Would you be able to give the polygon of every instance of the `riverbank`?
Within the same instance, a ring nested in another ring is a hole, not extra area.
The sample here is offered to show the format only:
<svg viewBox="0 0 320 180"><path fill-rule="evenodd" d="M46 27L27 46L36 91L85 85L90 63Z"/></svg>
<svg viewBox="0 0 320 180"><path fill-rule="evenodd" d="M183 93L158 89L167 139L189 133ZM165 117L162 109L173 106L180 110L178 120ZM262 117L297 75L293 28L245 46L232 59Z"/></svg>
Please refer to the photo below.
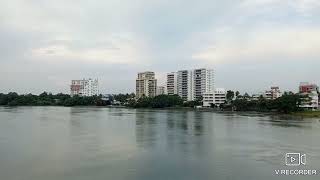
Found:
<svg viewBox="0 0 320 180"><path fill-rule="evenodd" d="M302 112L297 112L291 113L292 115L297 116L305 117L314 118L320 118L320 111L300 111Z"/></svg>
<svg viewBox="0 0 320 180"><path fill-rule="evenodd" d="M126 106L111 106L113 105L107 106L86 105L65 106L61 105L38 105L33 107L71 107L78 108L76 107L82 108L86 107L91 108L117 108L122 109L120 108L129 109L138 109L159 110L167 110L188 111L194 111L207 112L222 113L227 114L242 113L240 114L246 113L250 114L255 113L262 113L271 115L290 116L300 117L307 118L320 118L320 111L301 111L297 112L287 113L272 111L238 111L224 110L213 108L202 108L204 107L199 108L185 107L181 106L169 107L160 108L142 107L137 108ZM29 105L25 106L25 105L12 106L4 105L0 105L0 107L31 107L34 105Z"/></svg>

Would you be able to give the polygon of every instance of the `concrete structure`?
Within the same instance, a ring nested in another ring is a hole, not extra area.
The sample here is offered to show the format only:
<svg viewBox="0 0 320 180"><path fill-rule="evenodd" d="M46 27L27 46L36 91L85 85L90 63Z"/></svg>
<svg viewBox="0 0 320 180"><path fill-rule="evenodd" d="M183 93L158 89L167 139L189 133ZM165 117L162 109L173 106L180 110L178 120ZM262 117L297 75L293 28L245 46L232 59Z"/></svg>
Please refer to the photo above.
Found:
<svg viewBox="0 0 320 180"><path fill-rule="evenodd" d="M316 91L314 92L319 92L319 88L316 84L312 84L308 82L301 82L299 86L299 93L308 93L312 92Z"/></svg>
<svg viewBox="0 0 320 180"><path fill-rule="evenodd" d="M156 96L157 83L157 79L155 79L155 74L154 72L146 71L148 72L144 72L138 73L138 76L136 80L136 97L139 98L143 96L149 97L153 97Z"/></svg>
<svg viewBox="0 0 320 180"><path fill-rule="evenodd" d="M220 106L220 105L225 103L226 101L226 90L223 88L216 88L215 93L215 105Z"/></svg>
<svg viewBox="0 0 320 180"><path fill-rule="evenodd" d="M203 98L204 93L210 94L210 93L214 92L214 73L213 69L209 69L201 68L203 69L186 70L182 70L177 72L177 93L183 100L188 101L192 101ZM167 77L167 85L169 84L168 89L168 95L169 93L169 88L176 87L171 85L171 83L174 83L174 75L170 72ZM173 91L172 88L170 92L174 93L174 89ZM170 81L168 81L169 78Z"/></svg>
<svg viewBox="0 0 320 180"><path fill-rule="evenodd" d="M177 87L178 95L185 101L192 101L193 99L193 75L192 71L188 70L182 70L177 72Z"/></svg>
<svg viewBox="0 0 320 180"><path fill-rule="evenodd" d="M277 99L278 98L282 96L282 94L279 88L280 87L271 87L271 90L269 90L265 91L264 95L263 95L266 99L271 100Z"/></svg>
<svg viewBox="0 0 320 180"><path fill-rule="evenodd" d="M299 94L306 97L301 99L303 100L302 101L300 106L301 108L310 109L318 109L319 107L319 97L317 92L316 91L312 91L308 93L301 93Z"/></svg>
<svg viewBox="0 0 320 180"><path fill-rule="evenodd" d="M77 95L82 96L90 96L99 95L99 90L98 79L94 79L94 80L90 78L91 79L76 80L72 80L70 86L71 96Z"/></svg>
<svg viewBox="0 0 320 180"><path fill-rule="evenodd" d="M207 92L203 93L203 107L212 107L213 105L218 106L225 103L226 101L226 90L223 88L216 88L214 92Z"/></svg>
<svg viewBox="0 0 320 180"><path fill-rule="evenodd" d="M263 98L264 94L262 93L257 93L259 94L254 94L251 96L251 100L259 100L261 97L262 96Z"/></svg>
<svg viewBox="0 0 320 180"><path fill-rule="evenodd" d="M301 108L310 109L318 109L319 107L319 97L318 92L319 94L319 88L316 84L312 84L307 82L301 82L299 86L299 94L303 96L305 96L305 98L302 98L302 101L300 106Z"/></svg>
<svg viewBox="0 0 320 180"><path fill-rule="evenodd" d="M213 92L205 92L203 95L203 107L213 107L211 106L215 105L215 93Z"/></svg>
<svg viewBox="0 0 320 180"><path fill-rule="evenodd" d="M163 86L157 86L156 95L161 95L165 94L165 87Z"/></svg>
<svg viewBox="0 0 320 180"><path fill-rule="evenodd" d="M195 100L203 98L203 94L207 92L210 93L210 92L214 92L214 73L213 69L207 69L203 68L201 69L197 69L193 70L193 92L193 100Z"/></svg>
<svg viewBox="0 0 320 180"><path fill-rule="evenodd" d="M179 94L178 93L178 88L177 77L177 73L175 72L171 72L173 73L168 73L167 75L166 90L168 92L165 92L169 95Z"/></svg>

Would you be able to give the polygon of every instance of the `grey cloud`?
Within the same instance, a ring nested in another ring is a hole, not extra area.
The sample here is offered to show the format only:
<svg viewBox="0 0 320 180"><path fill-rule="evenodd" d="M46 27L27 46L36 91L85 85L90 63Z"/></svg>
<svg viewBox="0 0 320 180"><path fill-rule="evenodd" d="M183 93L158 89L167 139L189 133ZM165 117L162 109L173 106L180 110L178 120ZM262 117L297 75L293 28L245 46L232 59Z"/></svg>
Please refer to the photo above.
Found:
<svg viewBox="0 0 320 180"><path fill-rule="evenodd" d="M17 91L24 93L31 92L38 93L44 90L55 92L68 92L68 85L71 79L75 79L87 77L99 77L101 84L101 89L105 92L134 92L134 81L137 71L152 70L161 74L181 69L204 67L212 67L216 69L216 85L248 92L263 90L274 83L286 89L294 90L299 81L313 81L317 82L316 75L319 55L312 56L290 57L276 54L263 60L254 58L248 59L240 57L234 63L224 60L217 62L199 60L192 58L194 54L203 52L226 42L237 42L235 49L243 45L261 29L268 29L270 33L279 31L279 24L286 28L297 30L303 27L310 30L319 28L319 7L315 0L293 1L271 0L264 4L257 4L258 1L246 0L237 1L231 0L221 1L215 0L198 2L177 0L173 1L158 0L154 1L140 0L136 1L126 0L95 1L79 0L68 1L56 0L29 1L11 0L3 3L0 9L0 92ZM43 49L41 56L36 57L31 53ZM290 75L283 73L284 66L288 72L298 72ZM91 59L91 55L96 57Z"/></svg>

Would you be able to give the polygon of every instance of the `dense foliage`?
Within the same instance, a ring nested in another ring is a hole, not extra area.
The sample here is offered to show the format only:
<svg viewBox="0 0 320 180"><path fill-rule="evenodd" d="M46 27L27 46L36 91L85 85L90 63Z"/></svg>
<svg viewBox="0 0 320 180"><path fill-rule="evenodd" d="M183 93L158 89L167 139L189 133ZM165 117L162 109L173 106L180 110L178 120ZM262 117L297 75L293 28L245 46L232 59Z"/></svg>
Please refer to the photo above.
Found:
<svg viewBox="0 0 320 180"><path fill-rule="evenodd" d="M301 104L301 99L306 98L299 95L291 93L286 93L282 96L274 100L268 100L262 97L261 97L257 100L252 100L246 95L242 96L238 96L242 98L238 98L234 100L229 104L225 104L220 107L223 109L231 109L237 111L275 111L287 113L300 111L299 105Z"/></svg>
<svg viewBox="0 0 320 180"><path fill-rule="evenodd" d="M69 95L60 93L55 95L54 95L50 93L44 92L39 95L27 94L23 95L19 95L15 92L11 92L7 94L0 94L0 105L19 106L79 106L96 105L100 105L98 104L100 97L97 96L87 97L74 96L72 97Z"/></svg>
<svg viewBox="0 0 320 180"><path fill-rule="evenodd" d="M292 112L296 112L301 110L299 107L303 99L308 98L297 94L290 93L286 93L282 96L274 100L267 100L261 96L258 100L253 100L250 96L246 94L242 96L237 92L228 91L227 96L228 101L219 107L223 110L248 111L275 111L287 113ZM17 106L85 106L96 105L101 106L110 105L110 102L103 101L101 96L84 97L76 96L71 97L70 95L60 93L55 95L50 93L44 92L39 95L28 94L20 95L12 91L11 93L5 94L0 93L0 105ZM193 107L202 105L201 99L194 101L190 101L184 102L180 96L176 95L160 95L152 98L150 97L142 97L137 100L134 98L134 94L119 94L112 97L114 99L129 107L140 108L156 108L179 107ZM233 100L235 94L236 98Z"/></svg>
<svg viewBox="0 0 320 180"><path fill-rule="evenodd" d="M181 106L183 105L183 101L180 96L176 95L160 95L152 98L150 97L143 97L139 98L137 101L131 101L129 104L130 107L141 108L161 108L172 107Z"/></svg>
<svg viewBox="0 0 320 180"><path fill-rule="evenodd" d="M130 99L135 98L135 94L134 93L128 94L128 93L126 94L114 94L113 96L114 100L118 101L122 104L128 104L130 100Z"/></svg>

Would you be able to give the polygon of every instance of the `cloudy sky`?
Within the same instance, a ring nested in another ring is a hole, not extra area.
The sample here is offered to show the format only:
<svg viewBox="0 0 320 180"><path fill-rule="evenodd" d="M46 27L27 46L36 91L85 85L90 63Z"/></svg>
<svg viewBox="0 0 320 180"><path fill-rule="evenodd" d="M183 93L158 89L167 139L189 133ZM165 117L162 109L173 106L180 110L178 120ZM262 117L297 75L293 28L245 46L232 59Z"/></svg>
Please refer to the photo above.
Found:
<svg viewBox="0 0 320 180"><path fill-rule="evenodd" d="M299 82L308 81L320 84L319 68L320 64L320 0L204 0L200 1L190 0L57 0L2 0L0 9L0 92L39 93L45 91L54 92L69 92L70 80L91 77L99 78L101 92L106 93L131 92L135 91L135 80L137 72L146 70L155 71L160 85L165 83L165 74L172 71L204 67L209 68L214 68L216 72L216 86L248 92L257 92L268 88L272 85L278 85L284 90L296 90Z"/></svg>

